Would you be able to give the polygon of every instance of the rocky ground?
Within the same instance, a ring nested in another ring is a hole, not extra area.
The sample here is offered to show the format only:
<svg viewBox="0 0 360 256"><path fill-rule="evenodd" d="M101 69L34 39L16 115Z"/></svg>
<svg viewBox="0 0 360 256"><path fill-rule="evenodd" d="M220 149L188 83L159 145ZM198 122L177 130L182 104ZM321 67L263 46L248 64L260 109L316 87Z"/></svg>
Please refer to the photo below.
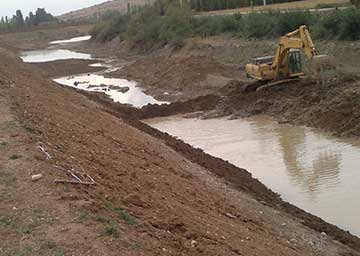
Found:
<svg viewBox="0 0 360 256"><path fill-rule="evenodd" d="M229 114L241 115L264 113L278 117L283 112L290 116L301 108L315 110L320 106L319 113L323 113L322 103L326 105L324 119L334 115L338 120L357 121L356 116L350 111L356 108L357 79L341 78L345 88L339 87L336 82L320 87L323 94L317 95L318 89L313 83L279 87L259 94L242 92L244 82L231 76L241 77L241 66L222 64L203 55L190 58L182 53L170 58L166 50L158 56L127 56L128 65L117 75L127 71L130 77L144 73L142 81L149 91L157 86L156 80L167 74L170 85L163 84L164 89L154 89L155 95L168 90L183 92L182 101L203 94L201 88L206 88L206 79L216 76L221 82L211 84L208 95L163 107L149 106L139 110L110 102L104 95L85 93L57 85L47 78L56 75L66 75L73 70L90 72L85 61L58 62L47 65L24 64L9 50L20 51L22 43L8 36L0 39L0 59L0 151L0 215L1 255L120 255L171 255L359 255L360 245L359 239L283 201L243 169L238 168L220 159L214 158L140 122L140 118L206 110L206 115ZM90 175L97 185L55 184L54 179L72 179L67 170ZM31 181L32 174L42 174L43 178L36 182ZM341 99L345 90L348 96L345 106ZM345 109L336 116L330 109ZM133 68L137 60L141 72ZM50 154L50 160L38 146ZM4 40L13 44L2 44ZM28 43L27 48L35 47Z"/></svg>

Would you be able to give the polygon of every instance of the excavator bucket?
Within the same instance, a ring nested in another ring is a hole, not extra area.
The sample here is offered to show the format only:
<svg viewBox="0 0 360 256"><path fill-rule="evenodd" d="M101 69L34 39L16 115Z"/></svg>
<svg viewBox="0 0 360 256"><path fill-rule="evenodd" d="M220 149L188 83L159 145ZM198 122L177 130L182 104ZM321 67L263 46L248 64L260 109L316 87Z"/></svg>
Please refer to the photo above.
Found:
<svg viewBox="0 0 360 256"><path fill-rule="evenodd" d="M334 57L327 55L317 55L312 58L311 63L311 70L313 78L317 80L319 82L323 82L327 80L329 80L337 76L336 68L337 70L336 63Z"/></svg>

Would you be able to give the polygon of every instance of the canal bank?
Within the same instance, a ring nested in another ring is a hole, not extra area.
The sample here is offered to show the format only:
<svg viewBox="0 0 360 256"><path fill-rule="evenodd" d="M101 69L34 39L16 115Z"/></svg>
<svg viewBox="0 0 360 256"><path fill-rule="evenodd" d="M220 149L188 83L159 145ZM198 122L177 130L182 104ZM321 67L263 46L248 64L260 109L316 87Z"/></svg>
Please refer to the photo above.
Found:
<svg viewBox="0 0 360 256"><path fill-rule="evenodd" d="M230 187L235 186L235 188L239 191L245 191L249 193L260 201L262 203L259 205L263 205L265 204L271 207L270 208L270 209L273 207L276 209L277 206L278 208L278 211L283 212L285 208L292 209L293 212L289 211L293 217L300 218L294 222L298 223L295 226L291 225L292 221L291 221L288 219L281 221L280 220L280 219L286 217L282 214L279 215L281 215L279 220L278 220L276 226L275 223L269 223L266 221L267 217L267 216L263 218L257 219L262 213L259 212L271 212L274 214L278 214L276 212L277 210L275 210L275 212L270 210L267 208L266 207L268 206L257 206L260 207L260 208L255 215L254 214L253 210L256 208L248 209L249 211L238 206L245 201L234 203L236 201L235 198L231 197L231 199L232 200L229 199L230 197L227 197L230 195L226 195L225 197L233 203L235 204L235 208L232 210L230 210L224 209L224 213L222 210L221 211L224 216L226 221L230 226L226 226L226 229L224 226L224 232L229 232L232 230L231 225L235 224L231 222L230 220L235 218L237 225L241 223L237 221L240 221L246 223L253 223L251 222L258 223L254 226L261 226L265 225L266 227L267 228L263 228L263 230L256 228L253 230L257 235L255 236L260 235L256 232L262 232L265 230L264 229L269 231L268 227L272 227L271 230L273 230L269 233L274 234L280 234L284 235L284 233L286 233L285 237L287 238L290 243L290 241L291 240L293 242L295 241L291 239L295 239L297 244L298 243L301 244L300 247L306 247L310 245L308 244L307 246L304 244L309 243L309 237L312 237L310 242L311 242L315 245L311 246L309 246L313 248L317 247L321 248L317 250L325 251L331 247L327 247L327 243L331 241L335 238L336 239L341 241L345 244L349 245L355 248L356 248L356 241L355 237L354 240L350 235L346 235L346 233L336 229L336 228L329 225L313 216L308 215L303 212L299 209L297 209L294 207L292 207L283 202L273 193L260 183L252 178L251 177L251 176L246 170L238 168L235 167L230 165L221 159L217 159L213 157L204 155L203 154L201 151L198 151L193 148L189 146L187 149L187 152L182 151L182 147L185 145L178 141L177 142L173 141L173 142L177 144L173 144L174 147L170 147L176 150L174 151L181 153L181 155L185 156L186 161L187 160L189 160L193 163L197 164L201 166L201 168L205 168L206 170L210 171L210 174L214 173L218 175L217 176L224 178L227 183L226 184ZM28 96L33 100L37 100L35 101L33 107L30 103L26 103L31 105L27 106L31 109L30 114L31 112L31 117L29 117L29 120L37 120L38 124L37 124L34 126L38 129L39 128L42 133L50 135L50 134L54 134L55 130L56 130L53 124L59 124L63 127L65 127L61 124L68 122L64 119L59 122L55 116L50 119L53 119L51 123L48 124L48 128L47 126L41 127L42 124L47 121L50 116L48 117L47 115L45 118L41 117L41 110L46 110L42 108L41 109L41 105L39 109L34 108L32 108L36 106L39 107L39 105L35 105L36 102L39 103L40 98L37 98L41 96L46 102L46 105L43 107L49 106L49 104L51 105L54 103L49 102L46 99L48 92L43 92L43 93L38 95L38 96L33 95L33 93L29 93ZM84 131L84 130L88 125L90 128L91 124L86 122L86 118L85 120L83 116L81 119L82 120L75 121L76 117L73 121L73 118L71 118L77 116L79 117L83 115L78 111L85 111L88 113L83 107L84 105L81 104L85 104L86 107L90 107L93 111L93 108L91 108L91 104L87 104L78 98L75 101L75 97L74 100L74 104L76 101L79 106L78 107L75 107L76 105L73 105L75 110L75 108L77 109L77 112L70 118L69 122L73 122L74 121L76 123L73 123L68 127L66 126L65 125L66 129L70 128L69 129L69 137L71 132L73 135L77 130L77 123L80 122L81 124L81 129L83 133ZM100 106L103 106L99 108L103 111L105 111L101 114L105 114L107 118L110 118L106 113L111 113L116 115L122 118L120 120L127 122L138 129L142 130L141 125L142 124L139 124L138 120L132 119L134 120L131 120L131 116L127 115L133 111L138 111L126 106L122 106L121 104L120 108L125 108L129 109L129 113L128 114L125 110L123 113L120 113L114 110L117 110L116 106L114 109L108 109L106 108L106 104ZM258 242L263 240L262 239L258 237L253 237L249 236L244 237L243 235L237 234L239 236L236 239L232 238L225 242L228 246L232 246L238 243L243 243L241 240L247 241L254 239L254 245L260 243ZM193 218L192 217L184 215L185 216L178 216L168 209L165 211L171 214L171 216L176 216L187 219L185 222L186 222L185 226L188 228L193 227L190 229L197 227L197 229L194 229L198 231L202 230L201 227L200 226L196 226L196 224L189 220ZM133 137L131 136L127 136L123 137L124 135L124 133L120 134L122 135L118 134L116 137L115 141L113 141L117 146L118 148L120 144L121 145L126 145L129 143L125 141L128 139ZM118 172L114 166L109 164L109 166L108 166L110 170L108 174L108 172L104 172L103 175L105 175L104 180L105 183L107 183L105 180L109 177L109 173L112 173L111 176L114 180L115 178L115 173L119 173ZM305 224L305 231L303 228L299 229L300 233L305 234L306 238L307 239L301 239L301 234L296 235L296 238L292 237L291 233L295 231L298 227L297 225L303 226L303 224ZM138 152L143 152L144 154L148 152L152 152L153 148L153 144L152 146L150 142L149 146L150 144L149 148L146 148L145 152L141 151L135 150L133 154L135 154L134 158L138 159L139 155L140 153L140 155L143 154ZM169 174L168 172L172 173L171 169L167 169L164 171L166 172L161 175L166 175L164 176L159 176L161 177L158 181L157 186L162 186L163 181L164 177ZM154 134L158 132L152 130L151 132L149 127L145 128L144 129L144 130L149 129L148 134L152 134L156 137L160 138L161 137L166 135L164 134L159 132L158 135L154 135ZM314 237L306 232L306 226L311 227L318 231L319 232L315 232ZM206 210L207 212L210 208L211 213L213 211L218 211L223 207L219 205L215 206L217 207L211 208L212 207L208 208L206 207L202 210L208 209ZM266 244L268 245L264 245L265 251L263 251L265 255L270 252L273 252L270 247L273 245ZM252 250L247 246L243 246L240 248L236 248L236 251L240 252L244 250L246 250L248 252ZM196 174L196 168L193 166L192 168L188 167L184 169L186 169L192 173L195 177L197 177ZM100 166L103 161L111 160L110 159L113 154L109 154L109 160L108 157L104 156L105 157L101 160L99 160L98 159ZM74 148L80 148L80 144L88 144L87 143L85 139L78 142L80 143L79 145L74 145L77 143L75 140L74 143L76 143L73 145L77 147ZM150 110L152 107L153 109L154 115L157 114L155 113L157 108L161 111L161 110L160 106L159 108L155 106L152 106L148 107L144 107ZM124 181L115 180L109 184L112 188L117 182L121 182L124 186ZM197 240L202 240L200 241L207 243L202 239L204 238L205 240L206 236L205 234L203 237L202 231L201 232L200 239L198 238L193 240L197 241ZM320 236L320 232L328 233L326 234L330 237L326 239L323 239L321 235ZM69 90L65 89L64 92L66 92L66 93L69 98L72 92L73 94L73 90ZM170 138L165 140L165 144L169 146L170 143L171 145L172 138L171 140ZM192 180L191 176L189 177L185 174L184 178L188 179L186 180L188 181L184 183L185 187L189 187L185 185L185 184L189 182L189 178ZM281 252L285 253L283 254L286 255L294 255L294 252L286 252L286 250ZM189 190L193 191L193 188L197 187L196 185L191 182L191 183L194 187L191 186L187 189L191 189ZM164 164L169 163L174 159L167 159L164 163ZM200 103L198 110L204 110L205 108L200 106L202 105ZM166 182L170 182L170 184L174 185L176 185L172 183L171 179L166 179ZM105 121L105 119L104 118L100 118L100 115L97 115L97 118L99 118L99 120ZM147 166L145 165L140 168L140 169L147 170L150 168L144 168ZM52 90L50 90L52 95L54 94L55 95L53 92L54 88L50 87L48 88ZM222 248L221 242L219 242L217 249ZM62 90L60 90L56 89L56 94L60 93L60 95ZM141 183L140 180L142 180L138 177L136 177L135 180ZM152 177L157 175L156 173L150 172ZM93 97L97 97L100 95L96 94L94 95L90 93L88 94L94 96ZM99 130L100 134L102 134L106 137L107 134L100 131ZM132 191L132 188L131 188L126 185L128 191ZM156 171L158 171L158 167L153 167L149 169L151 170L154 168L155 168ZM155 223L155 227L162 227L158 225L160 224L159 223ZM289 232L283 232L285 231L281 228L283 227L287 227L285 229ZM166 167L161 164L161 165L160 169L162 170L162 169ZM215 239L216 241L221 241L222 237L220 237L219 240L217 238ZM86 117L92 120L94 119L90 118L90 115L86 115ZM135 176L139 175L143 175L137 172L136 172ZM169 223L171 222L169 218L169 222L167 219L166 222L167 223L171 226ZM185 198L188 200L193 197L191 196ZM256 216L256 218L249 217L253 214L255 216ZM210 192L210 190L206 192L210 193L211 195L215 192ZM167 200L166 200L166 204L172 204ZM89 152L83 152L85 154L83 155L88 155ZM225 190L223 191L226 191L230 188L224 187ZM207 196L207 200L211 199L212 196L209 196L208 198ZM111 192L110 194L114 197L117 197ZM227 237L228 239L228 235L227 234L226 237L224 233L225 241ZM151 204L149 199L145 201ZM206 218L207 217L203 215L205 214L199 214L202 216ZM210 98L212 97L205 98L208 100L212 99ZM86 149L82 148L84 149L81 149L81 152L84 151ZM62 104L63 103L59 103L61 107L63 107ZM109 130L105 128L106 132L109 132ZM88 145L89 149L89 151L92 147ZM152 153L151 155L150 153L151 157L155 157ZM238 198L243 198L239 195L238 193ZM93 157L94 157L94 153L92 153L90 152ZM174 170L177 170L177 167L172 167L174 166L171 167L176 169ZM193 207L197 208L196 207L195 205L192 205L192 209ZM142 141L143 137L139 135ZM163 193L167 193L165 189L163 192ZM205 205L206 205L211 202L206 202ZM159 159L160 163L161 163L164 161L160 160ZM154 165L157 166L160 164L158 163ZM180 190L178 191L182 191L181 187L179 187ZM115 128L115 126L111 126L111 128ZM133 207L131 207L133 211L134 210L136 212ZM240 239L239 241L235 240L238 238ZM329 251L327 255L331 255ZM173 107L170 104L169 108ZM124 129L122 129L121 132L124 132ZM199 182L195 178L196 182L194 183ZM85 94L87 94L87 92L82 92ZM188 220L192 223L190 224L189 222L188 224ZM322 246L317 246L320 244L322 244ZM112 149L115 150L116 146ZM127 163L127 161L126 161L122 164ZM128 152L128 150L125 150L125 152ZM175 163L178 163L178 161L175 161ZM195 196L196 199L199 196ZM197 216L197 214L193 216L193 217ZM279 229L275 227L280 227L280 229ZM323 242L321 241L325 240L327 241ZM99 142L95 143L98 145ZM40 93L38 90L36 91L39 93ZM101 156L101 152L96 152L99 153L100 153ZM73 153L76 155L79 155L75 153ZM239 228L240 228L240 226L236 226ZM53 145L53 142L50 144ZM261 207L265 207L264 209L262 208ZM18 93L22 93L20 92L18 91ZM62 113L61 111L58 113ZM101 136L103 135L99 135L97 136ZM49 138L51 137L47 137L45 138ZM60 137L57 139L61 139ZM142 213L143 215L143 211L141 211ZM254 253L250 253L250 255L252 254ZM41 88L44 89L45 87ZM55 110L54 108L52 111ZM68 143L69 141L65 142ZM279 250L276 251L280 252ZM209 101L206 102L209 103ZM140 113L142 111L141 109ZM151 142L154 143L154 141ZM101 145L103 144L101 143L100 143ZM120 153L119 153L120 155L122 154ZM199 172L201 171L199 170L198 170ZM320 222L321 224L321 225L319 224ZM253 224L249 225L252 226L252 225ZM249 237L249 240L247 238ZM207 251L203 252L206 253L206 252ZM304 250L303 253L305 253ZM92 96L88 96L91 97L92 97ZM69 158L72 159L74 158ZM114 170L112 169L115 168ZM195 171L195 172L191 172L194 171ZM267 209L266 211L265 208ZM276 233L271 233L274 232ZM316 241L318 242L313 242ZM336 255L338 254L333 254ZM105 105L105 109L104 107ZM315 238L316 236L316 240Z"/></svg>

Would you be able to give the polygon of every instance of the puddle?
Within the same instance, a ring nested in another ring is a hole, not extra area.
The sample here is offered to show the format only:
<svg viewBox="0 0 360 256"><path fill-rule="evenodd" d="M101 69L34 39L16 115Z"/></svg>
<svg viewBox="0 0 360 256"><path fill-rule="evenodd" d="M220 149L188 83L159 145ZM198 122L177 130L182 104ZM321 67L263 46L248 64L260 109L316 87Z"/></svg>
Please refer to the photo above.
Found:
<svg viewBox="0 0 360 256"><path fill-rule="evenodd" d="M25 62L32 63L36 63L53 61L57 60L74 59L84 59L88 60L92 58L90 54L81 53L68 50L60 49L45 49L47 50L42 50L28 51L22 52L21 56L20 56L23 61Z"/></svg>
<svg viewBox="0 0 360 256"><path fill-rule="evenodd" d="M70 39L64 40L59 40L50 42L49 44L65 44L78 42L87 41L91 39L91 36L89 35L87 36L75 37Z"/></svg>
<svg viewBox="0 0 360 256"><path fill-rule="evenodd" d="M206 120L186 119L179 117L171 117L146 120L147 123L153 127L177 137L190 144L201 149L210 154L228 161L239 167L245 168L266 185L281 195L283 199L354 234L360 236L360 202L358 197L360 193L360 141L338 139L311 128L279 124L266 117L256 117L238 120L216 119Z"/></svg>
<svg viewBox="0 0 360 256"><path fill-rule="evenodd" d="M158 101L151 96L145 94L141 88L137 87L137 83L133 81L129 81L125 79L109 78L105 78L104 76L96 74L92 74L88 75L88 74L54 79L54 81L60 84L84 90L88 91L92 91L103 92L110 96L115 102L119 102L125 104L130 104L134 106L139 108L148 104L167 104L167 102Z"/></svg>

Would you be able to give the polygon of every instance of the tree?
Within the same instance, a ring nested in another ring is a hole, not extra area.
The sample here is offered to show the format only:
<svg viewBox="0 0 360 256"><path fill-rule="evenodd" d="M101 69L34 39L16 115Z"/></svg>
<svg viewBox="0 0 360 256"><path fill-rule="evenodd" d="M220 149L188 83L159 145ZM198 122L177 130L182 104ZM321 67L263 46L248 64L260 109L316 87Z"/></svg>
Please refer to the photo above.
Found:
<svg viewBox="0 0 360 256"><path fill-rule="evenodd" d="M25 24L24 18L22 14L21 10L17 10L16 13L15 17L14 15L16 29L19 30L23 28L24 28Z"/></svg>
<svg viewBox="0 0 360 256"><path fill-rule="evenodd" d="M350 0L350 2L351 4L356 6L358 9L360 6L360 0Z"/></svg>

